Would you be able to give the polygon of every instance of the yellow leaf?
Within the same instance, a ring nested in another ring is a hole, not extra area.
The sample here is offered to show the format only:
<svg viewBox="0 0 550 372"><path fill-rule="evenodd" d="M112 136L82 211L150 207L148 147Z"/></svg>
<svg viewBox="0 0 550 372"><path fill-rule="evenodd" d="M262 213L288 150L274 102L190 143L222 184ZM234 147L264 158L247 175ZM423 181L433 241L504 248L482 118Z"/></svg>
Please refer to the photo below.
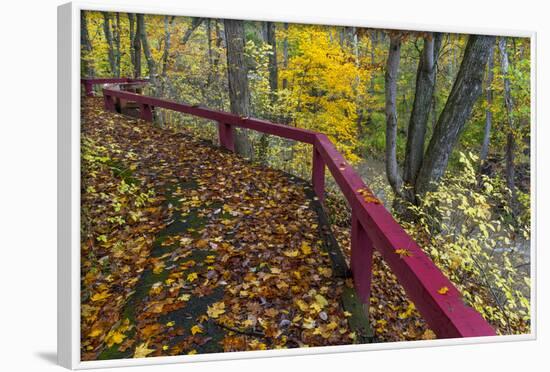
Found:
<svg viewBox="0 0 550 372"><path fill-rule="evenodd" d="M166 326L171 327L175 325L175 322L174 321L170 321L166 323Z"/></svg>
<svg viewBox="0 0 550 372"><path fill-rule="evenodd" d="M445 286L443 287L442 287L437 291L439 294L444 295L448 293L449 289L449 288Z"/></svg>
<svg viewBox="0 0 550 372"><path fill-rule="evenodd" d="M195 272L188 274L187 279L188 281L192 282L198 278L198 274Z"/></svg>
<svg viewBox="0 0 550 372"><path fill-rule="evenodd" d="M190 355L194 355L197 354L197 350L193 349L186 354Z"/></svg>
<svg viewBox="0 0 550 372"><path fill-rule="evenodd" d="M225 303L223 302L219 302L212 304L212 306L208 306L207 313L209 317L214 318L218 318L221 314L225 313Z"/></svg>
<svg viewBox="0 0 550 372"><path fill-rule="evenodd" d="M325 277L330 278L332 275L332 270L329 268L319 267L318 272Z"/></svg>
<svg viewBox="0 0 550 372"><path fill-rule="evenodd" d="M322 295L318 294L314 296L317 304L322 308L323 308L328 305L328 302Z"/></svg>
<svg viewBox="0 0 550 372"><path fill-rule="evenodd" d="M105 342L109 348L110 347L111 347L115 344L120 344L127 337L123 333L118 331L119 330L115 330L110 332L109 333L105 338Z"/></svg>
<svg viewBox="0 0 550 372"><path fill-rule="evenodd" d="M301 248L303 254L306 255L310 254L312 250L310 245L305 241L302 241Z"/></svg>
<svg viewBox="0 0 550 372"><path fill-rule="evenodd" d="M89 334L87 335L92 338L93 338L98 336L102 334L103 332L104 331L100 328L93 328Z"/></svg>
<svg viewBox="0 0 550 372"><path fill-rule="evenodd" d="M299 253L299 251L297 250L287 250L289 251L284 251L283 254L288 257L297 257Z"/></svg>
<svg viewBox="0 0 550 372"><path fill-rule="evenodd" d="M189 301L189 300L191 296L190 294L185 294L181 295L178 299L181 301Z"/></svg>
<svg viewBox="0 0 550 372"><path fill-rule="evenodd" d="M429 329L428 329L423 333L422 338L424 340L429 340L436 339L437 337L433 331Z"/></svg>
<svg viewBox="0 0 550 372"><path fill-rule="evenodd" d="M106 290L100 293L97 293L91 297L91 300L94 302L100 301L105 299L111 296L111 295L108 290Z"/></svg>
<svg viewBox="0 0 550 372"><path fill-rule="evenodd" d="M145 357L155 351L154 349L148 349L148 342L144 343L143 343L136 347L133 358L141 358Z"/></svg>
<svg viewBox="0 0 550 372"><path fill-rule="evenodd" d="M411 257L412 255L412 253L407 249L396 249L395 252L397 254L402 258L405 257Z"/></svg>
<svg viewBox="0 0 550 372"><path fill-rule="evenodd" d="M203 333L203 329L199 325L195 325L191 328L191 332L193 336L194 335L198 333Z"/></svg>
<svg viewBox="0 0 550 372"><path fill-rule="evenodd" d="M297 299L299 300L295 300L296 305L297 304L301 311L307 311L309 307L308 306L305 301L301 300L303 299Z"/></svg>

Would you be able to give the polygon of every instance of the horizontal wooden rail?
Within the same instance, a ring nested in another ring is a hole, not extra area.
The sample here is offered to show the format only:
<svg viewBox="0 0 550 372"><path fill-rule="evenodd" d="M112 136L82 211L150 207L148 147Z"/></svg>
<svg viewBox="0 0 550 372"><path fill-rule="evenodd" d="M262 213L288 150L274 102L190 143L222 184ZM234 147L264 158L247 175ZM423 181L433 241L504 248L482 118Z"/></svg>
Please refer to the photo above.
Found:
<svg viewBox="0 0 550 372"><path fill-rule="evenodd" d="M369 305L370 299L372 268L372 256L375 249L380 253L430 327L439 338L453 338L496 335L495 331L478 312L466 305L457 289L395 220L382 204L376 200L361 178L347 162L326 135L316 132L253 118L244 117L199 106L176 102L123 91L126 81L116 88L105 86L103 92L106 110L116 111L117 100L135 102L139 105L141 118L153 122L153 113L155 106L211 120L217 121L221 145L234 151L233 128L238 127L245 128L310 144L313 146L312 184L318 198L323 201L324 193L325 167L328 168L352 209L351 258L351 269L357 293L364 304ZM408 254L398 254L397 250L407 250Z"/></svg>
<svg viewBox="0 0 550 372"><path fill-rule="evenodd" d="M93 87L94 85L109 84L123 83L142 82L148 82L148 79L118 78L82 78L81 83L84 87L86 96L90 97L94 95Z"/></svg>

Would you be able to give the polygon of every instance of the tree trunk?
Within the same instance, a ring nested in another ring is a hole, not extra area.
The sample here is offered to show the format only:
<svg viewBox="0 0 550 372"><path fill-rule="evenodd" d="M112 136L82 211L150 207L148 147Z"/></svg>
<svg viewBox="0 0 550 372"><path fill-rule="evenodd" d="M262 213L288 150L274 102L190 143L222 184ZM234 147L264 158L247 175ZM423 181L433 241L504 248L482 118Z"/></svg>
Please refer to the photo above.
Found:
<svg viewBox="0 0 550 372"><path fill-rule="evenodd" d="M372 30L374 31L369 32L370 48L369 48L371 71L368 92L371 98L375 96L375 50L377 43L377 30ZM366 125L369 126L372 124L373 107L369 105L366 110L367 112Z"/></svg>
<svg viewBox="0 0 550 372"><path fill-rule="evenodd" d="M193 18L190 26L186 31L181 40L180 45L185 46L191 37L194 31L200 26L204 19L205 18Z"/></svg>
<svg viewBox="0 0 550 372"><path fill-rule="evenodd" d="M501 69L503 77L504 87L504 101L507 115L508 127L506 150L506 178L507 186L511 193L511 205L513 213L515 213L516 206L515 169L515 146L516 148L514 132L515 128L513 113L513 102L511 94L511 88L509 76L509 59L506 44L506 37L501 37L498 44L501 58Z"/></svg>
<svg viewBox="0 0 550 372"><path fill-rule="evenodd" d="M248 84L247 69L244 58L245 42L244 26L243 21L226 19L224 22L224 28L227 47L227 58L228 80L230 104L231 112L246 117L250 115L250 94ZM236 151L245 157L252 157L252 148L245 130L238 129L235 134L235 143Z"/></svg>
<svg viewBox="0 0 550 372"><path fill-rule="evenodd" d="M468 41L460 68L444 108L439 118L422 163L416 182L416 194L421 195L433 188L443 175L446 169L449 157L469 117L474 104L481 94L483 75L489 56L491 47L495 40L495 36L471 35Z"/></svg>
<svg viewBox="0 0 550 372"><path fill-rule="evenodd" d="M134 66L134 71L135 73L136 59L134 46L135 40L135 17L133 13L127 13L128 20L129 24L129 31L130 47L129 45L130 53L130 57L133 68Z"/></svg>
<svg viewBox="0 0 550 372"><path fill-rule="evenodd" d="M284 23L285 35L285 37L283 41L283 68L286 70L288 67L288 30L289 26L288 23ZM288 81L285 77L282 81L282 89L287 89L288 87Z"/></svg>
<svg viewBox="0 0 550 372"><path fill-rule="evenodd" d="M492 111L493 93L492 86L494 75L493 71L494 63L494 47L491 47L488 62L487 72L486 101L487 104L486 113L484 133L480 155L480 161L482 168L488 156L490 140L492 123Z"/></svg>
<svg viewBox="0 0 550 372"><path fill-rule="evenodd" d="M113 43L113 39L110 24L111 18L108 12L102 12L104 20L103 26L105 37L108 47L108 58L110 69L111 76L116 74L116 66L115 53Z"/></svg>
<svg viewBox="0 0 550 372"><path fill-rule="evenodd" d="M87 58L89 53L92 51L92 46L89 37L88 29L86 12L81 10L80 14L81 26L81 57L83 74L87 77L95 77L95 72L93 66Z"/></svg>
<svg viewBox="0 0 550 372"><path fill-rule="evenodd" d="M157 91L157 68L156 63L153 58L151 52L147 37L145 23L143 14L137 14L137 21L139 32L139 36L148 67L149 76L149 80L154 89L155 89L155 95Z"/></svg>
<svg viewBox="0 0 550 372"><path fill-rule="evenodd" d="M139 23L136 18L136 28L134 36L134 40L133 45L135 62L134 63L134 78L138 78L142 76L141 61L141 27L140 22Z"/></svg>
<svg viewBox="0 0 550 372"><path fill-rule="evenodd" d="M416 84L414 100L409 122L403 175L403 179L407 189L404 193L409 201L414 202L416 197L414 194L414 187L417 175L423 160L426 131L435 88L436 74L436 64L441 42L441 34L435 33L424 37L424 46L419 60L416 79Z"/></svg>
<svg viewBox="0 0 550 372"><path fill-rule="evenodd" d="M398 168L396 151L397 137L397 128L398 124L397 119L396 99L397 91L397 84L400 58L401 38L401 34L391 34L385 75L386 125L386 170L388 180L392 188L397 195L402 196L402 186L403 182Z"/></svg>
<svg viewBox="0 0 550 372"><path fill-rule="evenodd" d="M272 100L274 100L276 96L275 94L278 88L278 79L277 56L276 40L275 27L275 23L271 22L265 22L266 32L266 42L271 46L272 50L269 56L269 80L270 88L272 95Z"/></svg>
<svg viewBox="0 0 550 372"><path fill-rule="evenodd" d="M120 78L121 72L121 57L120 34L121 34L120 27L120 13L116 12L115 15L114 21L112 24L113 32L112 32L115 51L114 55L115 57L115 69L116 67L115 76Z"/></svg>

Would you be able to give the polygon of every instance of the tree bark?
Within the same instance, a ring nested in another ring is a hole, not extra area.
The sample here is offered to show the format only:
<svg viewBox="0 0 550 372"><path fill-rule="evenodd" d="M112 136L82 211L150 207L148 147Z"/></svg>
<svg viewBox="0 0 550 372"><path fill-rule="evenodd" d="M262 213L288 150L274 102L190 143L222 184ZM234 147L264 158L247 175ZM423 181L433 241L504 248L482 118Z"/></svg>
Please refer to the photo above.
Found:
<svg viewBox="0 0 550 372"><path fill-rule="evenodd" d="M283 68L286 70L288 67L288 30L289 26L288 23L284 23L285 35L285 37L283 41ZM288 81L285 77L282 81L282 89L287 89L288 87Z"/></svg>
<svg viewBox="0 0 550 372"><path fill-rule="evenodd" d="M271 22L265 22L266 32L266 42L271 46L272 50L269 56L269 80L270 88L272 95L272 99L274 100L276 96L274 93L278 90L278 78L277 55L276 40L275 27L275 23Z"/></svg>
<svg viewBox="0 0 550 372"><path fill-rule="evenodd" d="M133 45L135 62L134 63L134 78L138 78L142 76L141 61L142 48L141 47L141 27L140 22L137 21L137 15L136 17L136 27L134 37Z"/></svg>
<svg viewBox="0 0 550 372"><path fill-rule="evenodd" d="M121 73L121 54L120 37L121 33L120 26L120 12L115 13L114 22L112 22L112 26L113 32L112 32L115 51L114 55L115 57L115 63L116 69L115 73L116 77L120 77Z"/></svg>
<svg viewBox="0 0 550 372"><path fill-rule="evenodd" d="M92 46L90 41L88 29L86 12L81 10L80 14L81 26L81 57L83 73L88 77L94 77L95 73L94 69L91 63L88 61L87 56L92 50Z"/></svg>
<svg viewBox="0 0 550 372"><path fill-rule="evenodd" d="M186 31L183 36L180 43L183 46L185 46L191 37L193 33L201 24L204 20L204 18L198 18L196 17L192 19L192 22L190 26Z"/></svg>
<svg viewBox="0 0 550 372"><path fill-rule="evenodd" d="M108 58L110 69L110 74L115 75L117 70L116 65L115 54L113 42L113 37L111 31L110 22L111 24L111 18L108 12L102 12L104 20L103 26L105 38L108 46Z"/></svg>
<svg viewBox="0 0 550 372"><path fill-rule="evenodd" d="M483 166L488 156L490 141L492 122L492 113L493 93L492 86L494 75L493 71L494 63L494 47L491 48L488 61L486 85L486 101L487 105L485 122L484 133L480 155L480 160L481 166Z"/></svg>
<svg viewBox="0 0 550 372"><path fill-rule="evenodd" d="M136 59L134 46L136 34L135 33L135 17L133 13L127 13L128 20L129 24L129 34L130 44L129 48L130 50L130 56L131 62L135 73Z"/></svg>
<svg viewBox="0 0 550 372"><path fill-rule="evenodd" d="M424 45L418 65L414 100L409 122L404 166L403 179L407 190L403 192L407 195L407 199L412 202L415 200L414 187L417 175L423 160L425 140L429 116L435 88L436 74L436 64L441 42L441 34L435 33L424 37Z"/></svg>
<svg viewBox="0 0 550 372"><path fill-rule="evenodd" d="M511 92L511 86L509 76L509 60L505 37L501 37L498 44L501 60L501 69L503 77L504 89L504 101L507 115L508 127L506 150L506 178L507 186L511 193L511 204L512 210L515 214L516 187L515 186L515 137L514 133L515 127L513 115L513 102Z"/></svg>
<svg viewBox="0 0 550 372"><path fill-rule="evenodd" d="M243 21L226 19L224 22L224 28L227 47L227 61L230 108L232 113L247 117L250 115L250 94L248 84L247 68L244 60L245 42L244 26ZM235 147L237 152L245 157L252 157L252 148L245 130L237 130L235 134Z"/></svg>
<svg viewBox="0 0 550 372"><path fill-rule="evenodd" d="M443 175L446 169L449 157L465 124L469 117L474 104L481 94L483 75L489 56L491 47L495 41L495 36L471 35L468 41L460 68L444 108L439 118L422 163L416 182L416 194L421 195L433 189L435 185Z"/></svg>
<svg viewBox="0 0 550 372"><path fill-rule="evenodd" d="M150 84L154 87L156 95L157 87L157 68L156 63L153 58L151 52L147 37L144 16L143 14L137 14L137 23L139 31L139 36L148 67L149 77Z"/></svg>
<svg viewBox="0 0 550 372"><path fill-rule="evenodd" d="M386 123L386 170L389 183L396 194L402 197L402 189L403 181L399 172L399 168L397 162L396 148L397 142L397 128L398 124L397 119L396 99L397 91L397 84L400 58L401 38L401 34L391 34L385 76L385 91Z"/></svg>

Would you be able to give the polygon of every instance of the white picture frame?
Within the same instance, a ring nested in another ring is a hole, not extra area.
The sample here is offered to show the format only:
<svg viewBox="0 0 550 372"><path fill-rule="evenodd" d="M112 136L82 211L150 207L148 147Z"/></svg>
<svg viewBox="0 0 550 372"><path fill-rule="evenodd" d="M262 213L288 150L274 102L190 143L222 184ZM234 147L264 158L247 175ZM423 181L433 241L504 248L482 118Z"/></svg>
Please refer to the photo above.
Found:
<svg viewBox="0 0 550 372"><path fill-rule="evenodd" d="M457 28L432 25L400 24L361 19L323 19L301 15L270 16L251 12L216 12L159 5L137 6L125 4L76 1L59 6L58 11L58 261L58 361L60 365L72 369L84 369L127 366L164 364L248 358L254 358L394 349L511 341L531 340L536 339L536 228L536 172L532 172L532 209L531 273L532 279L531 302L531 333L524 335L501 336L445 340L432 340L374 344L354 345L228 353L98 361L80 361L80 160L80 10L95 10L211 17L216 18L232 18L248 20L263 20L336 25L346 25L379 28L504 35L531 38L531 121L532 169L536 170L536 78L536 32L530 31L500 30L469 28Z"/></svg>

